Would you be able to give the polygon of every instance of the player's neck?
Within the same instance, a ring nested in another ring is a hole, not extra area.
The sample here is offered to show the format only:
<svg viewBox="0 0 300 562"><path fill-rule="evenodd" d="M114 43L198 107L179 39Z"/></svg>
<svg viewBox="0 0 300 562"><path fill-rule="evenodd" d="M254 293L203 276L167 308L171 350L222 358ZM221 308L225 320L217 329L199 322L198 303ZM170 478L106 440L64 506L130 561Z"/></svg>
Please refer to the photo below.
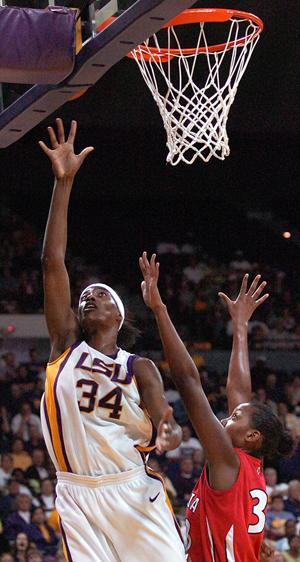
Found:
<svg viewBox="0 0 300 562"><path fill-rule="evenodd" d="M108 332L95 333L86 338L85 337L85 341L92 347L98 351L106 355L111 356L115 355L117 353L118 349L116 340L115 335L111 330L107 331Z"/></svg>

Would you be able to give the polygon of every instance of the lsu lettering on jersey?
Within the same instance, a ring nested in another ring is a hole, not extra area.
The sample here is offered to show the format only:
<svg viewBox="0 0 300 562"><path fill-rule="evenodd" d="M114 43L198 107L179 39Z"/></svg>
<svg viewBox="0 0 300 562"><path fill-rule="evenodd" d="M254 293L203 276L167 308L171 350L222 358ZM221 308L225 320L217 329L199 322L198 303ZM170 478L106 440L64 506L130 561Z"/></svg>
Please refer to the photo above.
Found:
<svg viewBox="0 0 300 562"><path fill-rule="evenodd" d="M82 341L76 343L69 348L55 361L48 364L46 372L46 384L41 406L41 416L43 432L49 454L57 470L88 476L97 476L124 472L143 465L143 459L139 451L148 447L153 436L153 427L150 419L140 406L140 398L133 374L133 363L136 357L121 349L114 358L106 356Z"/></svg>
<svg viewBox="0 0 300 562"><path fill-rule="evenodd" d="M234 449L240 460L239 474L235 483L230 489L223 491L218 491L211 488L208 481L206 466L194 489L187 506L188 554L192 562L258 562L260 558L260 551L263 538L265 522L267 501L266 486L261 461L251 456L239 449Z"/></svg>

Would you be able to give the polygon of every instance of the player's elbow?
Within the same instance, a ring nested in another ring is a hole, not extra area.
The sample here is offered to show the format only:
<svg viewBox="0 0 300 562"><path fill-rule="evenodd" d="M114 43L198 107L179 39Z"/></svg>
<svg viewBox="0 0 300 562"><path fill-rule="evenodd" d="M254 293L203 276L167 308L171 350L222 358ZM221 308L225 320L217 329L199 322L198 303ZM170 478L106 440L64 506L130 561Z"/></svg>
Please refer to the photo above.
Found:
<svg viewBox="0 0 300 562"><path fill-rule="evenodd" d="M195 365L188 364L178 367L177 365L175 369L170 369L173 377L176 381L177 386L183 386L188 385L192 383L197 385L197 383L201 385L200 376L198 371Z"/></svg>
<svg viewBox="0 0 300 562"><path fill-rule="evenodd" d="M41 257L41 263L43 271L47 271L57 269L55 268L61 267L62 264L64 264L64 258L62 255L45 251L43 251Z"/></svg>

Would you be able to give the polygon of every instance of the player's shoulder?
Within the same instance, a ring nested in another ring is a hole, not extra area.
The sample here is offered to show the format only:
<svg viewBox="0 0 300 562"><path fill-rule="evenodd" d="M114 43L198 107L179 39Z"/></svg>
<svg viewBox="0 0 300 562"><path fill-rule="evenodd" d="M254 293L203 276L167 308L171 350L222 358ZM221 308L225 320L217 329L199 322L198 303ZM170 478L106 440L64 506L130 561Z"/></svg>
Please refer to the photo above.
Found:
<svg viewBox="0 0 300 562"><path fill-rule="evenodd" d="M255 480L259 479L263 479L263 469L262 460L240 449L235 449L240 461L240 472L242 471L247 477Z"/></svg>
<svg viewBox="0 0 300 562"><path fill-rule="evenodd" d="M157 378L158 376L160 379L160 374L154 362L150 359L146 357L139 356L135 356L133 364L133 369L135 376L143 376L144 378L148 375L153 377L153 376Z"/></svg>

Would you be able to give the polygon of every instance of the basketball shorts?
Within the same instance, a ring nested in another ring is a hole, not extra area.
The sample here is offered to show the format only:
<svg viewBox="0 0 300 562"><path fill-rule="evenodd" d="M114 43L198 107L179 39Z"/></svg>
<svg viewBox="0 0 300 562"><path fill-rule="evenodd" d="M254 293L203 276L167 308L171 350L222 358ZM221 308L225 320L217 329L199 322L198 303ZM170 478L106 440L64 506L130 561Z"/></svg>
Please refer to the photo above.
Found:
<svg viewBox="0 0 300 562"><path fill-rule="evenodd" d="M185 562L184 547L172 513L167 504L167 500L163 484L155 472L149 476L143 466L126 472L96 477L83 476L58 471L56 508L60 517L66 558L70 562Z"/></svg>

